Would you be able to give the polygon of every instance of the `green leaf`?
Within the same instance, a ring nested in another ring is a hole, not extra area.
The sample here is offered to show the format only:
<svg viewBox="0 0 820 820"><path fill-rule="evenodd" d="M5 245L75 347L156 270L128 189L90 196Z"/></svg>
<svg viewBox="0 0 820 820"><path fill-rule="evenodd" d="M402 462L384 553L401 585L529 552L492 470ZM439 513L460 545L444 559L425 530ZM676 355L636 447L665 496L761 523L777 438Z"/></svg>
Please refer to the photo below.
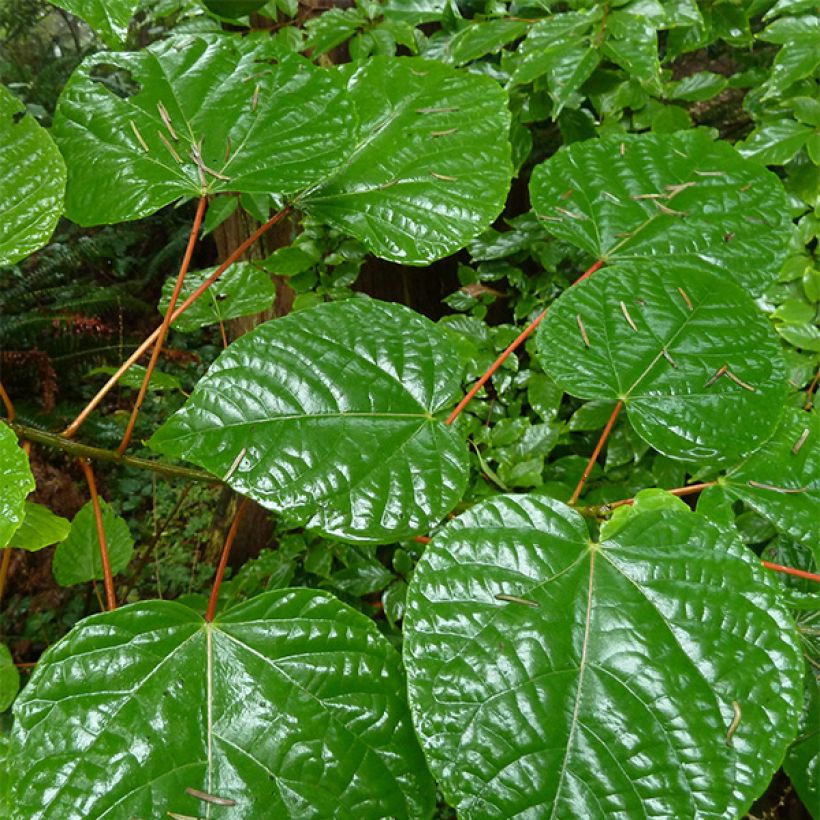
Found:
<svg viewBox="0 0 820 820"><path fill-rule="evenodd" d="M64 587L104 578L100 550L92 502L87 502L74 517L68 537L58 545L53 556L52 571L56 582ZM100 502L109 558L112 574L116 574L126 568L133 554L134 542L127 524L102 498Z"/></svg>
<svg viewBox="0 0 820 820"><path fill-rule="evenodd" d="M782 165L789 161L802 147L814 129L790 118L782 118L771 122L765 122L751 133L747 139L737 144L737 151L744 156L765 165Z"/></svg>
<svg viewBox="0 0 820 820"><path fill-rule="evenodd" d="M34 675L15 705L13 752L35 763L20 767L15 796L19 814L31 820L60 817L159 818L171 812L198 817L209 814L210 806L185 790L195 789L236 803L212 816L259 818L349 817L354 818L419 818L431 815L436 794L409 721L400 658L371 621L322 592L304 589L269 592L238 606L208 625L190 609L169 601L143 602L87 618L42 656Z"/></svg>
<svg viewBox="0 0 820 820"><path fill-rule="evenodd" d="M710 99L725 89L728 85L728 80L724 76L708 71L700 71L679 80L668 83L665 87L665 96L670 99L675 99L690 102L704 101Z"/></svg>
<svg viewBox="0 0 820 820"><path fill-rule="evenodd" d="M820 682L811 668L807 666L805 681L805 700L796 741L790 748L784 761L783 768L805 807L820 806L820 728Z"/></svg>
<svg viewBox="0 0 820 820"><path fill-rule="evenodd" d="M778 341L769 322L746 294L730 281L680 266L659 272L647 265L619 265L604 269L563 294L552 307L537 336L539 362L564 390L582 399L622 400L634 430L658 451L672 457L711 464L732 463L764 442L773 432L780 419L786 395L786 372ZM728 368L710 383L725 364Z"/></svg>
<svg viewBox="0 0 820 820"><path fill-rule="evenodd" d="M735 467L728 471L721 483L730 496L741 500L766 518L780 531L809 546L816 544L818 522L820 518L820 416L815 412L803 412L789 408L786 412L777 432L764 445Z"/></svg>
<svg viewBox="0 0 820 820"><path fill-rule="evenodd" d="M347 94L356 107L361 123L360 140L336 173L298 199L299 206L317 218L359 239L377 256L408 265L422 265L460 249L494 221L505 204L512 173L507 96L500 86L490 78L464 73L435 62L411 58L392 59L376 57L350 75Z"/></svg>
<svg viewBox="0 0 820 820"><path fill-rule="evenodd" d="M123 43L127 35L130 22L140 4L139 0L49 0L53 4L84 20L100 37L107 46L115 48Z"/></svg>
<svg viewBox="0 0 820 820"><path fill-rule="evenodd" d="M89 56L76 70L62 92L55 115L54 136L68 164L67 217L84 226L142 218L177 199L228 191L255 194L292 194L319 180L340 163L353 134L355 116L335 73L319 69L295 55L272 66L264 41L212 36L167 39L138 52ZM201 172L191 153L198 144L206 171Z"/></svg>
<svg viewBox="0 0 820 820"><path fill-rule="evenodd" d="M10 652L8 648L5 644L0 644L0 712L6 711L13 702L17 695L20 685L19 673L14 663ZM0 763L5 769L5 761L0 761Z"/></svg>
<svg viewBox="0 0 820 820"><path fill-rule="evenodd" d="M266 4L267 0L202 0L203 4L213 13L229 19L235 19L244 17L253 12L260 9Z"/></svg>
<svg viewBox="0 0 820 820"><path fill-rule="evenodd" d="M576 91L593 72L600 59L591 42L592 28L596 19L600 17L600 9L589 12L568 12L555 15L533 25L527 37L505 65L511 72L511 82L515 84L527 84L546 74L549 92L554 104L553 120L571 100Z"/></svg>
<svg viewBox="0 0 820 820"><path fill-rule="evenodd" d="M817 43L820 38L820 16L812 15L805 15L798 17L786 17L776 20L757 36L764 41L783 45L775 59L771 75L765 87L767 97L772 97L783 93L795 82L814 73L820 63L820 52L817 48Z"/></svg>
<svg viewBox="0 0 820 820"><path fill-rule="evenodd" d="M234 264L181 316L171 325L174 329L186 332L195 331L204 326L239 317L261 312L272 307L276 294L272 279L257 263L239 262ZM216 267L189 273L185 278L179 298L180 303L197 288L215 271ZM164 315L176 282L176 275L164 282L158 310Z"/></svg>
<svg viewBox="0 0 820 820"><path fill-rule="evenodd" d="M59 151L49 135L26 110L25 106L4 87L0 85L0 144L3 148L0 158L0 265L9 265L33 253L48 242L62 212L66 180L65 165Z"/></svg>
<svg viewBox="0 0 820 820"><path fill-rule="evenodd" d="M460 368L445 332L406 307L360 298L320 306L265 323L227 347L197 386L187 404L164 424L148 442L154 450L194 462L226 480L231 487L284 517L293 526L305 526L344 540L387 542L424 532L446 515L461 497L467 481L467 452L461 437L435 417L450 408L460 388Z"/></svg>
<svg viewBox="0 0 820 820"><path fill-rule="evenodd" d="M17 437L8 426L0 421L0 547L5 547L23 522L25 513L25 500L28 494L34 490L36 485L29 466L28 456L18 444Z"/></svg>
<svg viewBox="0 0 820 820"><path fill-rule="evenodd" d="M158 392L166 390L182 390L181 381L174 375L153 369L152 376L147 390ZM134 389L140 389L144 380L146 368L140 365L133 365L126 373L121 376L118 382L118 386ZM118 368L111 366L101 366L89 370L85 375L86 379L102 375L110 376L117 372Z"/></svg>
<svg viewBox="0 0 820 820"><path fill-rule="evenodd" d="M528 22L503 19L495 19L481 22L474 21L456 34L450 42L451 54L456 65L461 65L472 61L489 54L499 51L502 47L525 34L531 26Z"/></svg>
<svg viewBox="0 0 820 820"><path fill-rule="evenodd" d="M37 551L62 541L67 537L71 527L70 523L66 519L56 515L43 505L26 501L24 505L24 518L22 523L11 538L10 547L21 549L31 552Z"/></svg>
<svg viewBox="0 0 820 820"><path fill-rule="evenodd" d="M660 68L657 37L655 25L630 11L628 6L626 11L613 11L607 18L606 38L604 42L602 51L604 55L622 68L630 75L649 88L660 91Z"/></svg>
<svg viewBox="0 0 820 820"><path fill-rule="evenodd" d="M701 517L691 512L656 511L633 516L611 540L591 542L581 515L558 502L532 496L506 496L481 502L436 534L416 568L407 596L404 653L413 719L432 771L444 794L462 818L530 816L580 818L639 817L738 817L768 784L796 730L795 704L801 696L802 662L793 624L757 557ZM739 709L740 723L728 734Z"/></svg>
<svg viewBox="0 0 820 820"><path fill-rule="evenodd" d="M350 38L367 23L367 19L358 8L343 9L331 7L319 16L309 20L304 24L309 36L303 48L310 49L314 59L320 55L336 47Z"/></svg>
<svg viewBox="0 0 820 820"><path fill-rule="evenodd" d="M596 140L566 146L532 172L530 191L534 209L552 235L578 245L596 258L610 262L629 260L651 261L658 268L685 262L729 276L756 295L776 280L792 228L787 202L781 183L773 174L738 155L728 143L712 141L705 132L697 131L656 136L643 134Z"/></svg>

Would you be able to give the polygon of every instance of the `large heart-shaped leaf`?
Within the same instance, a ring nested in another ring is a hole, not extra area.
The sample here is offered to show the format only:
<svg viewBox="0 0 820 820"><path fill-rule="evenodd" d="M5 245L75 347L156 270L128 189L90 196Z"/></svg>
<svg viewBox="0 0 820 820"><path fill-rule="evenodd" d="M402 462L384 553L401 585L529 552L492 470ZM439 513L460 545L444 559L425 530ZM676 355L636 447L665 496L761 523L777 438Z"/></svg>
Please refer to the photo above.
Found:
<svg viewBox="0 0 820 820"><path fill-rule="evenodd" d="M788 409L775 435L760 448L731 470L720 482L730 497L740 499L773 523L777 529L810 547L817 545L820 532L820 416L815 412L806 413L793 409Z"/></svg>
<svg viewBox="0 0 820 820"><path fill-rule="evenodd" d="M448 513L461 497L467 478L467 452L461 437L436 417L449 408L460 388L460 367L445 333L428 320L406 308L364 298L327 304L265 323L227 347L198 385L188 402L155 433L148 445L157 451L195 462L295 525L303 525L342 539L387 542L425 531Z"/></svg>
<svg viewBox="0 0 820 820"><path fill-rule="evenodd" d="M204 326L263 311L270 308L275 298L275 289L271 276L257 264L250 262L239 262L233 264L208 290L200 299L192 304L172 325L175 329L185 332L197 330ZM195 291L217 268L211 268L189 273L185 278L180 295L180 301ZM159 307L160 312L164 315L176 282L176 275L164 282Z"/></svg>
<svg viewBox="0 0 820 820"><path fill-rule="evenodd" d="M98 33L101 38L108 46L113 47L121 45L127 35L129 23L139 5L139 0L49 0L55 5L68 11L83 20Z"/></svg>
<svg viewBox="0 0 820 820"><path fill-rule="evenodd" d="M18 765L15 800L19 816L27 820L81 818L160 818L173 811L176 816L251 818L420 818L431 814L435 792L410 724L399 656L371 621L322 592L304 589L269 592L234 608L210 625L189 609L173 602L148 601L90 617L44 653L31 680L16 702L13 754L27 763Z"/></svg>
<svg viewBox="0 0 820 820"><path fill-rule="evenodd" d="M778 341L767 319L735 284L709 274L679 266L669 269L640 265L620 265L605 269L565 292L552 307L537 336L539 358L544 368L564 390L581 398L623 401L634 429L657 450L672 457L714 463L732 463L770 437L781 416L786 393L786 374Z"/></svg>
<svg viewBox="0 0 820 820"><path fill-rule="evenodd" d="M348 93L357 110L361 124L359 142L336 173L299 199L300 206L320 219L360 239L375 255L405 264L420 265L455 252L491 224L504 206L512 174L507 95L494 80L460 71L435 62L411 58L375 58L349 76Z"/></svg>
<svg viewBox="0 0 820 820"><path fill-rule="evenodd" d="M757 164L743 158L727 143L712 140L705 132L693 131L660 135L632 135L614 139L594 140L566 146L533 171L530 188L534 209L552 234L585 249L596 258L611 262L627 260L651 261L656 270L683 262L729 276L756 296L777 278L792 228L785 192L778 178Z"/></svg>
<svg viewBox="0 0 820 820"><path fill-rule="evenodd" d="M427 759L447 798L464 818L551 817L581 818L688 817L738 817L767 784L795 733L803 666L793 624L756 557L697 513L658 510L630 517L614 536L600 543L591 542L581 515L554 500L511 495L484 501L443 528L424 553L408 590L404 648L412 713Z"/></svg>
<svg viewBox="0 0 820 820"><path fill-rule="evenodd" d="M66 171L62 156L49 135L26 110L24 105L4 87L0 86L0 197L0 265L11 264L37 250L48 242L62 212L66 180Z"/></svg>
<svg viewBox="0 0 820 820"><path fill-rule="evenodd" d="M5 547L21 524L25 514L25 500L28 494L34 490L36 485L30 469L27 455L18 444L17 437L9 427L0 422L0 547Z"/></svg>
<svg viewBox="0 0 820 820"><path fill-rule="evenodd" d="M98 536L92 503L88 502L78 512L72 521L69 534L58 546L53 556L52 569L55 580L62 586L69 586L104 577ZM133 554L134 541L127 523L105 501L100 500L106 543L112 574L122 571L129 563Z"/></svg>
<svg viewBox="0 0 820 820"><path fill-rule="evenodd" d="M294 193L324 177L340 163L355 132L355 115L338 76L295 56L271 65L265 41L215 36L171 38L134 53L94 55L84 60L64 88L57 108L53 132L68 165L67 216L83 226L141 218L182 197L195 197L224 191L273 194Z"/></svg>
<svg viewBox="0 0 820 820"><path fill-rule="evenodd" d="M24 505L24 517L22 522L11 538L10 546L32 552L37 551L53 544L60 542L66 538L71 528L70 524L66 519L54 514L46 507L37 503L26 501Z"/></svg>

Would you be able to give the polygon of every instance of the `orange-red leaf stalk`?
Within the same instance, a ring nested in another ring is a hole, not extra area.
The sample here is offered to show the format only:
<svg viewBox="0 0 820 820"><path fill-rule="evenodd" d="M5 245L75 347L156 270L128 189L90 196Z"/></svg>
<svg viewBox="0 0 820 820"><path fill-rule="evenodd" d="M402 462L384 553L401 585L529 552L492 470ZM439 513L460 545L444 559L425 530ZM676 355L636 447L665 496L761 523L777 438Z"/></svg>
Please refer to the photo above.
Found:
<svg viewBox="0 0 820 820"><path fill-rule="evenodd" d="M245 496L241 502L227 535L216 573L205 617L206 622L212 622L215 616L219 593L232 546L238 531L239 525L247 507L249 499Z"/></svg>
<svg viewBox="0 0 820 820"><path fill-rule="evenodd" d="M171 318L179 297L186 275L188 271L207 205L206 197L201 197L198 202L192 228L174 288L169 301L163 321L159 328L158 338L153 348L150 360L136 399L125 432L116 452L123 454L127 448L132 436L134 427L147 391L153 371L163 347L165 339L171 323Z"/></svg>
<svg viewBox="0 0 820 820"><path fill-rule="evenodd" d="M98 537L103 574L103 581L106 598L107 610L112 611L116 609L116 601L113 582L113 577L109 557L102 513L94 474L89 462L85 459L78 459L79 463L84 474L89 488L95 519Z"/></svg>

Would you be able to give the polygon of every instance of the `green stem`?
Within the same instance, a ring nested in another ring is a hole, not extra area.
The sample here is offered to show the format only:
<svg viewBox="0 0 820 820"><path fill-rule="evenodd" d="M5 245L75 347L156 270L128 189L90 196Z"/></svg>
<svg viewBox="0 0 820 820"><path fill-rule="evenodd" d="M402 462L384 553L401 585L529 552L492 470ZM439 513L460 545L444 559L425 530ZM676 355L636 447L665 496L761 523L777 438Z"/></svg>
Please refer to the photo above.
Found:
<svg viewBox="0 0 820 820"><path fill-rule="evenodd" d="M97 461L104 461L154 472L168 478L175 478L208 483L222 483L219 478L202 471L134 456L122 455L115 451L86 445L56 434L12 422L8 425L20 438L64 452L75 457L91 459Z"/></svg>

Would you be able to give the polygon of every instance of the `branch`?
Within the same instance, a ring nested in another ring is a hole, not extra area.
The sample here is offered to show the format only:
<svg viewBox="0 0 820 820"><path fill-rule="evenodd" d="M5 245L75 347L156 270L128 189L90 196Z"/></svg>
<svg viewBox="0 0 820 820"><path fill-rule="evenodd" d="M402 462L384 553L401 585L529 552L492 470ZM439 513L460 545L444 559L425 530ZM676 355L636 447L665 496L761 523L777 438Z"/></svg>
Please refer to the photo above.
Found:
<svg viewBox="0 0 820 820"><path fill-rule="evenodd" d="M138 457L123 455L115 451L81 444L65 437L16 423L10 423L10 427L19 437L66 453L75 457L108 462L150 471L168 478L175 478L214 484L222 483L219 478L203 471Z"/></svg>
<svg viewBox="0 0 820 820"><path fill-rule="evenodd" d="M126 451L131 439L134 427L147 391L153 371L163 347L171 322L171 318L175 309L191 260L208 201L204 196L198 200L197 208L189 238L174 288L169 301L163 321L159 328L159 335L154 348L122 439L117 451L122 454Z"/></svg>
<svg viewBox="0 0 820 820"><path fill-rule="evenodd" d="M231 254L172 314L170 321L174 321L180 316L237 260L266 232L281 220L292 208L288 204L240 244ZM65 437L72 437L88 417L120 379L151 347L161 334L159 326L135 350L61 434Z"/></svg>
<svg viewBox="0 0 820 820"><path fill-rule="evenodd" d="M579 481L571 497L568 502L569 506L574 506L578 500L588 478L594 467L598 457L612 429L623 406L623 402L618 400L590 457Z"/></svg>
<svg viewBox="0 0 820 820"><path fill-rule="evenodd" d="M108 611L114 611L116 607L116 600L113 583L113 577L109 557L102 513L94 475L93 471L87 459L81 458L79 464L84 474L89 488L94 514L99 544L107 606Z"/></svg>
<svg viewBox="0 0 820 820"><path fill-rule="evenodd" d="M226 538L219 564L217 570L208 605L205 617L206 622L212 622L215 616L219 593L232 546L238 531L239 525L247 507L249 499L245 496L241 502Z"/></svg>
<svg viewBox="0 0 820 820"><path fill-rule="evenodd" d="M473 398L504 362L533 332L544 319L548 309L544 309L499 356L480 378L459 403L444 423L451 425L457 418ZM590 276L603 265L603 260L598 260L574 282L573 286Z"/></svg>

